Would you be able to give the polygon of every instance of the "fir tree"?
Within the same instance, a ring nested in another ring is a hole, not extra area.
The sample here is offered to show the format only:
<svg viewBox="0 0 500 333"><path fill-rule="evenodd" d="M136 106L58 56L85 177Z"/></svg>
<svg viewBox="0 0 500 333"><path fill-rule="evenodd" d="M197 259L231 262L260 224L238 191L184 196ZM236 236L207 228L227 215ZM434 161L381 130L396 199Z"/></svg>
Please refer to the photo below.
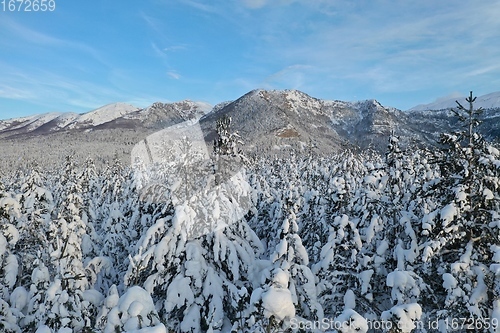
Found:
<svg viewBox="0 0 500 333"><path fill-rule="evenodd" d="M20 199L22 217L17 224L20 234L20 240L15 246L21 260L23 274L22 278L24 286L31 278L31 266L37 255L41 253L47 255L42 259L45 263L49 262L50 258L44 250L48 242L49 228L52 221L52 216L54 209L54 201L52 193L48 190L44 184L37 165L33 164L30 172L21 187L21 192Z"/></svg>
<svg viewBox="0 0 500 333"><path fill-rule="evenodd" d="M213 148L213 165L215 176L215 182L217 186L222 183L240 170L245 159L240 148L237 146L243 143L239 134L231 131L231 118L227 116L224 116L216 121L216 133L217 137L214 141Z"/></svg>
<svg viewBox="0 0 500 333"><path fill-rule="evenodd" d="M448 148L439 161L441 172L439 200L441 209L436 210L438 221L427 244L426 250L433 253L432 260L442 261L447 270L441 271L444 281L443 286L447 292L445 309L448 316L461 316L480 319L490 316L493 303L498 297L488 298L486 290L494 290L495 275L489 268L494 251L491 250L500 243L499 234L495 222L498 210L499 187L498 182L498 168L491 162L498 158L498 150L487 143L477 130L477 126L481 123L480 116L483 109L474 109L475 98L471 93L467 99L468 109L457 101L457 109L452 111L464 125L464 130L442 135L442 143Z"/></svg>

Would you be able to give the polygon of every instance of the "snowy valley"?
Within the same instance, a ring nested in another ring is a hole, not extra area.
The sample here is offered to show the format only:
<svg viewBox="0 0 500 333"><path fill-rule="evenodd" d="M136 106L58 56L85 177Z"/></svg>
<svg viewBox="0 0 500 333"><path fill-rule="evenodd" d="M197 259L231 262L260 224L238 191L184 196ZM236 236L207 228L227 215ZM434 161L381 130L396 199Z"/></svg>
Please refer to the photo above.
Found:
<svg viewBox="0 0 500 333"><path fill-rule="evenodd" d="M322 101L297 91L257 91L211 108L203 103L185 102L170 104L156 103L144 110L117 103L84 115L52 114L0 122L2 160L0 176L0 325L2 332L66 333L71 332L413 332L498 332L500 323L500 166L498 106L460 121L450 110L417 110L405 112L383 106L375 100L358 102ZM462 131L463 125L470 125L472 132Z"/></svg>

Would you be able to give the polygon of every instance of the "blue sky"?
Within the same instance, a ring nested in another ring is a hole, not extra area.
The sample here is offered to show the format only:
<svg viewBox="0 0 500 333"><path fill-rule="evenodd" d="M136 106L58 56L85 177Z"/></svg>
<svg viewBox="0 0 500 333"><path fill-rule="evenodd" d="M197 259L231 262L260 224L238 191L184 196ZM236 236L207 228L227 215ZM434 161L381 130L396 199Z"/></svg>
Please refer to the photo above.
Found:
<svg viewBox="0 0 500 333"><path fill-rule="evenodd" d="M491 0L421 0L417 1L393 0L187 0L100 1L56 0L56 10L52 12L18 12L0 11L0 119L54 111L85 112L111 102L127 102L142 107L157 101L169 102L187 99L215 104L222 101L233 100L253 89L299 89L315 97L350 101L375 98L383 104L405 109L446 96L465 95L471 90L480 95L500 90L500 2Z"/></svg>

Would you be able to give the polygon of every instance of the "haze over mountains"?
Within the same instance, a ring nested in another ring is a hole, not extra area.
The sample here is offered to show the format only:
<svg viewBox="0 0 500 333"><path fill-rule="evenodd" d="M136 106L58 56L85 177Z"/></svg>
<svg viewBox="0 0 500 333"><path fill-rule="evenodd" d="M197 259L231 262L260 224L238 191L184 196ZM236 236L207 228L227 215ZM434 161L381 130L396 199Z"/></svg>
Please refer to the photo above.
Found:
<svg viewBox="0 0 500 333"><path fill-rule="evenodd" d="M387 138L391 131L400 136L404 144L432 145L437 143L440 133L458 128L457 119L448 108L456 106L455 99L419 106L405 112L381 105L377 100L353 102L321 100L296 90L254 90L234 101L221 103L213 107L204 103L185 101L173 103L155 103L143 109L127 104L119 103L107 105L84 114L66 113L52 113L0 121L0 147L12 166L17 163L25 163L26 159L35 159L50 164L69 152L83 159L90 156L98 160L116 156L128 162L132 147L150 134L190 119L199 119L207 144L211 144L215 134L215 122L224 115L232 117L232 129L238 131L245 142L244 148L248 153L278 154L291 149L299 151L311 151L321 154L333 152L346 148L357 149L372 148L383 152L387 144ZM486 108L480 130L489 140L498 140L500 136L500 92L478 97L474 106Z"/></svg>
<svg viewBox="0 0 500 333"><path fill-rule="evenodd" d="M412 111L438 110L446 109L453 108L457 106L456 102L457 100L464 105L466 96L462 96L460 97L442 98L435 102L427 104L421 104L414 107L409 110ZM477 97L474 103L475 108L479 108L481 107L485 109L500 108L500 92L494 92L488 94Z"/></svg>

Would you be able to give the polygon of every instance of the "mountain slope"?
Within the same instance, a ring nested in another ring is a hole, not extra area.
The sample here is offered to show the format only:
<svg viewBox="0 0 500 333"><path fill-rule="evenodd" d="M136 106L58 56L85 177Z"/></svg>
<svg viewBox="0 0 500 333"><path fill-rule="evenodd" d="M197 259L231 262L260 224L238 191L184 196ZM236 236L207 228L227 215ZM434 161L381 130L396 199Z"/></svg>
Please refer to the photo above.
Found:
<svg viewBox="0 0 500 333"><path fill-rule="evenodd" d="M186 101L172 103L163 103L157 102L146 108L142 109L126 103L117 103L109 104L99 108L83 114L69 113L49 113L20 118L16 118L0 121L0 137L7 137L29 135L41 135L63 131L73 131L121 128L137 129L141 128L154 129L162 128L190 119L199 118L211 110L211 106L205 103Z"/></svg>
<svg viewBox="0 0 500 333"><path fill-rule="evenodd" d="M212 141L215 134L214 130L216 120L225 114L233 118L233 129L238 130L245 141L250 151L276 151L292 149L307 150L312 149L318 153L329 153L345 148L359 148L364 149L369 147L379 150L384 150L387 144L387 138L393 130L407 140L428 141L423 133L413 126L407 114L397 109L384 107L377 100L369 100L356 102L330 101L319 100L299 91L293 90L278 91L254 90L235 101L216 108L209 114L200 120L208 142Z"/></svg>
<svg viewBox="0 0 500 333"><path fill-rule="evenodd" d="M46 124L53 123L56 128L61 128L72 122L78 118L78 114L72 113L47 113L43 114L20 118L16 118L0 121L0 136L6 136L25 133L31 132L43 127L46 127Z"/></svg>
<svg viewBox="0 0 500 333"><path fill-rule="evenodd" d="M348 144L331 126L330 113L325 109L323 101L311 97L299 91L277 91L255 90L248 93L235 101L213 111L200 120L207 142L211 142L215 137L215 121L225 115L232 117L232 129L238 131L246 143L246 148L252 151L266 151L273 150L277 151L290 148L303 148L311 143L316 145L322 150L337 150L344 145Z"/></svg>
<svg viewBox="0 0 500 333"><path fill-rule="evenodd" d="M465 100L465 96L461 97L456 97L452 98L440 99L439 101L427 104L421 104L414 107L409 110L410 111L442 110L451 108L455 108L457 106L456 101L459 101L464 107ZM485 109L489 109L500 108L500 92L494 92L482 96L478 96L474 103L475 108L481 107Z"/></svg>
<svg viewBox="0 0 500 333"><path fill-rule="evenodd" d="M438 138L440 133L448 132L461 129L461 125L456 116L450 109L458 110L456 100L466 108L470 107L467 101L466 103L465 97L457 98L443 99L438 102L419 105L406 112L413 123L423 132L435 142ZM474 102L474 109L483 108L483 112L480 117L482 122L478 128L478 130L484 137L490 141L498 141L500 138L500 92L494 92L482 96L478 96Z"/></svg>
<svg viewBox="0 0 500 333"><path fill-rule="evenodd" d="M109 104L89 112L81 115L72 122L64 127L68 129L86 127L96 126L104 124L136 111L141 110L133 105L122 103L112 103L114 104Z"/></svg>
<svg viewBox="0 0 500 333"><path fill-rule="evenodd" d="M156 129L162 129L164 128L180 122L192 119L197 119L210 112L212 108L208 103L196 102L186 100L173 103L163 103L157 102L146 108L138 112L132 113L124 117L126 119L138 121L145 127Z"/></svg>
<svg viewBox="0 0 500 333"><path fill-rule="evenodd" d="M49 113L21 118L17 118L0 121L0 136L4 137L27 134L45 134L62 130L71 130L95 127L114 120L140 109L129 104L121 103L114 103L99 108L83 114L69 113Z"/></svg>
<svg viewBox="0 0 500 333"><path fill-rule="evenodd" d="M199 119L209 151L215 136L215 123L221 117L225 115L232 117L232 130L237 130L245 143L243 148L247 153L268 156L287 154L291 150L302 153L326 154L347 148L364 150L368 147L384 153L391 131L399 136L402 145L437 145L441 133L460 129L457 119L450 110L415 110L404 112L394 108L384 106L375 100L348 102L333 100L321 100L295 90L254 90L233 101L221 103L212 108L207 104L188 101L172 103L155 103L143 109L120 103L108 105L82 115L71 113L53 113L0 121L0 149L3 155L0 161L0 169L10 170L30 159L43 160L44 164L59 165L67 154L76 154L81 161L89 156L103 163L115 155L129 163L132 148L150 135L187 120ZM477 129L491 141L498 140L500 136L500 108L484 110L482 125ZM495 93L481 99L495 104Z"/></svg>

